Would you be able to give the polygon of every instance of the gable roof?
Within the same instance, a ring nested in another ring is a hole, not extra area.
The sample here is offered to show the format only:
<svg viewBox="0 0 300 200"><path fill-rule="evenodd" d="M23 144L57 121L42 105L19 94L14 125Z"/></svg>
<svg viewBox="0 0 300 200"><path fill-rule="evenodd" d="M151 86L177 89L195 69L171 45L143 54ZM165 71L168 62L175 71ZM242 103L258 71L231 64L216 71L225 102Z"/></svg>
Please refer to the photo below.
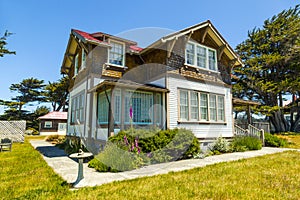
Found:
<svg viewBox="0 0 300 200"><path fill-rule="evenodd" d="M170 34L161 38L147 47L140 52L143 53L162 44L175 39L176 40L180 37L193 33L198 30L203 29L207 29L207 34L209 34L220 47L224 45L224 52L230 59L235 61L233 66L243 65L242 61L232 48L226 41L209 20L205 21L207 22L203 22L184 29L178 31Z"/></svg>
<svg viewBox="0 0 300 200"><path fill-rule="evenodd" d="M243 65L242 61L226 41L209 20L206 21L178 31L165 36L156 41L145 48L138 47L136 42L115 36L101 32L89 33L82 31L74 29L71 30L71 36L69 40L67 49L64 57L63 64L61 71L63 73L65 72L65 68L69 68L71 64L70 58L68 62L68 56L74 56L75 50L74 45L72 45L74 41L74 37L77 38L85 43L87 42L98 45L110 46L109 42L106 42L105 38L109 38L125 42L129 46L129 50L134 53L138 54L142 54L146 52L151 49L156 48L161 45L169 41L176 40L180 37L185 36L189 36L196 31L201 29L205 29L205 35L208 34L216 43L222 51L233 63L232 67L236 66ZM205 38L205 36L202 37Z"/></svg>
<svg viewBox="0 0 300 200"><path fill-rule="evenodd" d="M53 111L54 112L50 112L47 114L38 118L39 119L58 119L67 120L67 112L63 112Z"/></svg>

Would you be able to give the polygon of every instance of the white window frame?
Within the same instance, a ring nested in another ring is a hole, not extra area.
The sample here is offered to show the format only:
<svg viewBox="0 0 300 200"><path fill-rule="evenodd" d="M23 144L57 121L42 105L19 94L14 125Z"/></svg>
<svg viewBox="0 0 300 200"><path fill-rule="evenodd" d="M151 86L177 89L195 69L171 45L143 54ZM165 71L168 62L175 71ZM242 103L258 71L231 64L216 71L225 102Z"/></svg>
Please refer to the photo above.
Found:
<svg viewBox="0 0 300 200"><path fill-rule="evenodd" d="M122 66L120 67L125 67L125 53L126 55L125 48L125 43L109 39L111 40L107 41L109 42L109 44L115 43L116 44L122 45L122 49L123 53L122 58L122 63L121 65L113 63L110 62L110 58L111 50L112 47L108 48L108 57L107 61L108 65L118 66L118 67Z"/></svg>
<svg viewBox="0 0 300 200"><path fill-rule="evenodd" d="M51 129L53 127L52 122L53 121L45 121L44 124L44 128L48 128Z"/></svg>
<svg viewBox="0 0 300 200"><path fill-rule="evenodd" d="M74 58L74 76L76 76L78 74L79 70L79 69L78 63L79 65L78 60L79 62L78 58L79 60L78 55L79 57L78 53L77 53Z"/></svg>
<svg viewBox="0 0 300 200"><path fill-rule="evenodd" d="M154 124L154 114L153 116L154 110L154 99L155 97L153 92L134 90L126 90L125 93L125 124L129 124L130 122L129 114L130 104L132 105L133 115L133 119L132 124L145 125ZM140 106L141 107L136 108L134 104L133 99L141 99ZM137 109L140 108L139 112L134 111ZM136 119L135 115L136 116L140 117ZM130 102L127 101L129 100Z"/></svg>
<svg viewBox="0 0 300 200"><path fill-rule="evenodd" d="M217 51L214 49L200 44L192 41L188 41L186 44L185 49L185 65L186 65L198 68L207 70L210 71L216 72L218 71L217 60ZM205 54L206 57L205 62L205 67L203 68L203 67L198 65L198 62L197 57L198 59L197 51L197 47L199 47L204 48L206 53ZM186 46L189 44L194 46L193 51L194 49L193 60L193 64L191 64L187 63L187 51ZM210 51L214 52L215 60L215 69L210 69L209 62L209 51Z"/></svg>
<svg viewBox="0 0 300 200"><path fill-rule="evenodd" d="M81 57L81 66L80 71L86 68L86 59L87 55L84 49L85 48L82 48Z"/></svg>
<svg viewBox="0 0 300 200"><path fill-rule="evenodd" d="M226 123L225 106L225 95L221 94L208 93L206 92L192 90L184 89L178 89L178 118L179 122L189 122L210 123ZM192 106L191 103L191 93L196 93L198 98L198 106ZM187 98L188 105L182 105L182 101L181 94L183 92L187 92ZM192 107L197 107L198 109L198 119L193 118L191 114L192 112ZM203 106L201 103L202 101L201 95L206 95L206 105ZM205 108L206 112L206 119L202 118L202 108ZM183 106L187 107L186 112L189 112L187 113L182 113L181 107ZM215 105L211 105L211 98L215 96ZM212 112L216 113L215 114L215 119L212 119ZM223 107L219 108L220 104ZM187 118L186 118L182 116L187 116ZM221 103L218 101L222 101Z"/></svg>
<svg viewBox="0 0 300 200"><path fill-rule="evenodd" d="M85 108L84 110L85 102L85 97L84 92L81 92L76 95L73 96L71 100L71 124L77 124L79 120L80 124L81 123L85 121L84 118L84 114Z"/></svg>

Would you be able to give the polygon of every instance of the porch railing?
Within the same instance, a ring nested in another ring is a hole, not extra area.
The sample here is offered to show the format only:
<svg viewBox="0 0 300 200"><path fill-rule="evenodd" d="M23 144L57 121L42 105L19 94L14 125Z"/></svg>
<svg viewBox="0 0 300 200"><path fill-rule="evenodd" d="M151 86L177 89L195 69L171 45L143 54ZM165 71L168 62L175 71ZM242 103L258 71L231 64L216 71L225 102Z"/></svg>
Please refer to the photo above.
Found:
<svg viewBox="0 0 300 200"><path fill-rule="evenodd" d="M247 129L244 129L237 125L234 125L234 134L237 136L248 136L255 137L259 138L262 142L262 143L264 147L264 131L263 129L259 129L254 126L249 124Z"/></svg>

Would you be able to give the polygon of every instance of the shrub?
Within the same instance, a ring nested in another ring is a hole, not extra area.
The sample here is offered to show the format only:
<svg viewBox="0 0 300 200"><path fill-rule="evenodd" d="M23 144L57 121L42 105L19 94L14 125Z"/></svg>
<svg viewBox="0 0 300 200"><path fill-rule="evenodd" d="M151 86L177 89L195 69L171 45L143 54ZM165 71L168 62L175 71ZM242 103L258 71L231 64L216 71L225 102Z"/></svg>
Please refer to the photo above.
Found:
<svg viewBox="0 0 300 200"><path fill-rule="evenodd" d="M184 129L163 130L153 129L149 130L137 129L130 129L126 131L121 131L115 136L109 138L109 142L110 141L117 144L125 150L127 148L124 141L125 136L129 144L133 143L136 137L138 140L138 144L140 151L148 155L151 159L151 163L169 162L170 161L191 158L195 154L200 153L200 143L191 131Z"/></svg>
<svg viewBox="0 0 300 200"><path fill-rule="evenodd" d="M28 127L27 130L28 133L29 131L31 135L39 135L39 131L34 128L30 127Z"/></svg>
<svg viewBox="0 0 300 200"><path fill-rule="evenodd" d="M211 145L210 145L208 149L214 154L218 155L218 154L222 153L226 153L230 151L230 148L229 143L226 139L222 137L218 137L216 141Z"/></svg>
<svg viewBox="0 0 300 200"><path fill-rule="evenodd" d="M287 145L287 140L283 139L269 133L265 133L265 146L272 147L283 147Z"/></svg>
<svg viewBox="0 0 300 200"><path fill-rule="evenodd" d="M51 142L56 144L63 143L64 143L65 139L66 141L66 136L56 135L49 135L48 137L47 135L46 141Z"/></svg>
<svg viewBox="0 0 300 200"><path fill-rule="evenodd" d="M258 138L249 136L236 136L231 143L231 150L234 152L243 152L249 150L258 150L262 148L262 144L260 140Z"/></svg>
<svg viewBox="0 0 300 200"><path fill-rule="evenodd" d="M126 151L120 148L115 144L111 142L108 142L105 147L104 151L100 152L93 160L89 162L89 167L94 167L97 171L104 172L116 172L132 170L138 168L140 163L140 157L138 154Z"/></svg>
<svg viewBox="0 0 300 200"><path fill-rule="evenodd" d="M61 143L56 144L56 146L62 149L64 149L67 154L77 153L81 148L83 151L87 151L86 147L82 144L80 138L75 136L68 136L68 137L64 139Z"/></svg>

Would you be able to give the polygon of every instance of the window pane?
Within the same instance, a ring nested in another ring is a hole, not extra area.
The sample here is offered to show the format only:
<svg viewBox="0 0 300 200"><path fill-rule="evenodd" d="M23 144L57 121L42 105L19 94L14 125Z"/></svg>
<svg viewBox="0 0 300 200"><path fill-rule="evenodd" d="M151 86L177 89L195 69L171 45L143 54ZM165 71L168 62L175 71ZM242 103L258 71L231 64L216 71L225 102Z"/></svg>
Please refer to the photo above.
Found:
<svg viewBox="0 0 300 200"><path fill-rule="evenodd" d="M199 106L198 99L198 93L196 92L190 92L190 98L191 114L191 119L193 120L197 120L198 122L199 118L199 109L198 104Z"/></svg>
<svg viewBox="0 0 300 200"><path fill-rule="evenodd" d="M197 46L197 66L204 68L206 68L206 48L199 46Z"/></svg>
<svg viewBox="0 0 300 200"><path fill-rule="evenodd" d="M85 53L84 49L82 49L82 61L81 68L85 68L86 66L86 51Z"/></svg>
<svg viewBox="0 0 300 200"><path fill-rule="evenodd" d="M224 109L225 111L224 106L224 97L222 96L218 96L218 120L223 121L225 121L225 114Z"/></svg>
<svg viewBox="0 0 300 200"><path fill-rule="evenodd" d="M125 100L125 122L128 123L130 122L129 112L130 108L131 105L132 107L133 114L133 118L132 120L134 124L152 124L153 122L153 93L148 92L134 91L126 91Z"/></svg>
<svg viewBox="0 0 300 200"><path fill-rule="evenodd" d="M108 123L108 112L109 106L105 92L103 92L98 95L98 123L101 124ZM107 92L108 97L110 95L109 93L111 92Z"/></svg>
<svg viewBox="0 0 300 200"><path fill-rule="evenodd" d="M210 115L210 119L211 121L215 121L217 120L217 116L216 103L216 95L210 95L209 98Z"/></svg>
<svg viewBox="0 0 300 200"><path fill-rule="evenodd" d="M119 90L115 90L114 93L114 119L115 123L120 123L121 105L121 91Z"/></svg>
<svg viewBox="0 0 300 200"><path fill-rule="evenodd" d="M205 94L201 93L200 96L200 104L201 120L208 120L208 103L207 94Z"/></svg>
<svg viewBox="0 0 300 200"><path fill-rule="evenodd" d="M74 63L75 61L74 66L74 75L77 75L79 70L78 59L78 54L76 54L75 59Z"/></svg>
<svg viewBox="0 0 300 200"><path fill-rule="evenodd" d="M216 70L216 58L215 51L209 50L208 49L209 63L209 69L212 70Z"/></svg>
<svg viewBox="0 0 300 200"><path fill-rule="evenodd" d="M123 66L124 65L123 60L124 54L123 49L123 45L121 44L116 43L112 42L109 44L113 47L110 49L109 56L109 63Z"/></svg>
<svg viewBox="0 0 300 200"><path fill-rule="evenodd" d="M188 120L188 114L189 116L188 107L188 91L186 91L180 90L180 119L187 120Z"/></svg>
<svg viewBox="0 0 300 200"><path fill-rule="evenodd" d="M186 45L186 63L189 64L194 65L194 63L195 49L194 44L188 43Z"/></svg>

